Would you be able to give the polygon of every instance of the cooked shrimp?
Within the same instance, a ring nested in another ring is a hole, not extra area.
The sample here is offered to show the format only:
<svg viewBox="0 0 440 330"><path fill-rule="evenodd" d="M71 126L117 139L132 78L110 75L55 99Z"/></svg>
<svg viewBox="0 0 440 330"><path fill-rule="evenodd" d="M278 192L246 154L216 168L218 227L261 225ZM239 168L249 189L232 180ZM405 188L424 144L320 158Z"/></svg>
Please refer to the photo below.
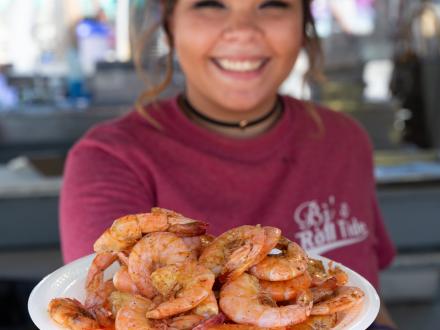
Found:
<svg viewBox="0 0 440 330"><path fill-rule="evenodd" d="M335 292L335 296L319 303L314 305L311 312L311 315L326 315L344 311L351 308L363 299L365 293L360 289L356 287L342 286L344 287L338 287Z"/></svg>
<svg viewBox="0 0 440 330"><path fill-rule="evenodd" d="M165 266L157 269L151 275L151 282L156 291L159 293L162 299L161 303L167 299L175 293L172 291L176 289L176 272L179 267L176 265Z"/></svg>
<svg viewBox="0 0 440 330"><path fill-rule="evenodd" d="M266 292L276 301L283 301L295 299L299 293L309 288L311 284L311 276L306 272L293 279L285 281L266 281L260 280L260 284L262 289Z"/></svg>
<svg viewBox="0 0 440 330"><path fill-rule="evenodd" d="M306 321L305 321L299 324L287 327L287 330L329 330L336 326L338 320L337 315L338 314L331 314L329 315L310 316Z"/></svg>
<svg viewBox="0 0 440 330"><path fill-rule="evenodd" d="M182 237L182 238L187 246L191 248L196 254L197 258L200 256L205 247L209 245L215 238L215 237L211 235L206 234L204 235L189 237Z"/></svg>
<svg viewBox="0 0 440 330"><path fill-rule="evenodd" d="M191 330L203 321L205 319L201 316L193 314L189 314L187 315L183 315L175 317L168 321L167 322L168 326L168 330Z"/></svg>
<svg viewBox="0 0 440 330"><path fill-rule="evenodd" d="M151 275L151 283L158 294L154 299L157 304L158 305L174 297L176 291L180 290L181 286L176 277L178 276L179 269L179 265L170 265L156 269ZM209 296L201 302L196 308L200 307L201 308L205 307L203 303L209 298ZM209 302L207 302L207 309L213 306L209 306Z"/></svg>
<svg viewBox="0 0 440 330"><path fill-rule="evenodd" d="M152 285L151 280L151 273L162 266L174 264L179 264L197 259L194 252L186 245L182 239L175 234L168 232L155 232L143 237L133 248L129 257L129 264L128 269L130 276L143 296L150 298L154 297L156 291Z"/></svg>
<svg viewBox="0 0 440 330"><path fill-rule="evenodd" d="M329 277L327 272L322 261L316 259L308 258L307 265L307 271L310 275L312 278L312 286L318 285L323 283Z"/></svg>
<svg viewBox="0 0 440 330"><path fill-rule="evenodd" d="M151 301L140 296L132 296L132 298L121 307L117 313L115 323L115 330L152 330L154 329L159 330L161 329L166 330L167 326L165 322L162 321L150 320L145 317L145 313L153 306Z"/></svg>
<svg viewBox="0 0 440 330"><path fill-rule="evenodd" d="M319 283L316 280L314 286L311 290L313 295L313 301L315 304L332 296L337 288L337 287L345 285L348 281L348 276L341 268L337 267L332 267L331 264L327 274L327 279L321 276L319 278Z"/></svg>
<svg viewBox="0 0 440 330"><path fill-rule="evenodd" d="M80 302L75 299L65 298L57 298L51 300L49 304L49 313L52 319L57 323L66 328L73 330L89 330L102 329L99 324L94 318Z"/></svg>
<svg viewBox="0 0 440 330"><path fill-rule="evenodd" d="M338 286L342 286L348 283L348 276L341 268L336 266L337 267L330 267L328 271L329 276L335 278Z"/></svg>
<svg viewBox="0 0 440 330"><path fill-rule="evenodd" d="M175 233L181 236L195 236L204 234L206 232L207 224L203 222L185 217L178 213L161 208L152 208L151 212L147 213L128 215L117 219L113 222L112 226L103 233L94 244L94 248L95 252L117 252L126 250L135 244L141 238L143 234L155 232L167 231Z"/></svg>
<svg viewBox="0 0 440 330"><path fill-rule="evenodd" d="M335 292L336 288L338 287L338 283L336 277L332 277L326 280L321 284L312 288L311 289L313 297L313 300L314 304L318 303L323 300L330 298Z"/></svg>
<svg viewBox="0 0 440 330"><path fill-rule="evenodd" d="M275 227L265 226L263 228L265 235L265 242L263 247L260 253L260 257L256 260L256 264L260 262L267 257L267 256L277 245L278 244L281 237L281 230Z"/></svg>
<svg viewBox="0 0 440 330"><path fill-rule="evenodd" d="M216 236L215 236L211 234L205 234L200 236L201 242L203 249L209 245L215 240Z"/></svg>
<svg viewBox="0 0 440 330"><path fill-rule="evenodd" d="M85 302L85 306L89 312L91 312L100 325L107 327L112 327L114 320L114 316L112 312L112 305L110 299L111 294L115 289L111 279L104 282L97 288L92 291L87 292Z"/></svg>
<svg viewBox="0 0 440 330"><path fill-rule="evenodd" d="M190 237L182 237L183 240L186 245L196 254L197 257L197 259L200 254L202 250L202 245L200 236L194 236Z"/></svg>
<svg viewBox="0 0 440 330"><path fill-rule="evenodd" d="M132 279L128 271L128 270L127 266L121 266L119 270L114 274L113 279L113 283L116 289L117 290L126 293L134 294L138 294L140 293L136 285L136 284Z"/></svg>
<svg viewBox="0 0 440 330"><path fill-rule="evenodd" d="M259 327L250 325L238 324L220 324L218 325L209 327L203 329L216 330L284 330L287 328L285 327Z"/></svg>
<svg viewBox="0 0 440 330"><path fill-rule="evenodd" d="M307 268L307 256L304 250L299 245L282 237L276 247L282 251L282 253L268 256L250 269L250 273L262 280L275 281L284 281L292 279L305 272Z"/></svg>
<svg viewBox="0 0 440 330"><path fill-rule="evenodd" d="M112 309L113 315L117 315L117 312L123 307L127 305L134 299L135 295L125 292L117 291L113 291L110 295L109 300L112 306ZM147 299L143 297L142 297L142 299Z"/></svg>
<svg viewBox="0 0 440 330"><path fill-rule="evenodd" d="M274 301L268 301L269 297L265 297L263 302L261 298L263 293L260 287L258 279L252 275L245 273L238 278L227 283L221 288L220 295L220 308L230 319L237 323L248 324L261 327L281 327L298 323L304 321L310 313L312 305L311 299L304 299L302 296L298 297L296 304L277 307Z"/></svg>
<svg viewBox="0 0 440 330"><path fill-rule="evenodd" d="M166 266L172 269L174 268L173 277L174 281L173 290L175 296L164 302L146 314L147 318L157 319L161 319L188 311L192 309L205 300L212 291L212 289L215 279L215 275L207 268L195 262L188 262L179 266L175 265Z"/></svg>
<svg viewBox="0 0 440 330"><path fill-rule="evenodd" d="M95 290L100 287L103 282L104 278L104 271L114 263L118 258L118 256L112 253L98 253L94 258L88 271L86 281L86 291L90 292Z"/></svg>
<svg viewBox="0 0 440 330"><path fill-rule="evenodd" d="M199 258L199 262L212 271L216 276L220 276L220 281L225 281L233 279L237 277L258 261L265 242L265 232L263 228L256 226L244 225L230 230L217 237L211 244L206 247Z"/></svg>
<svg viewBox="0 0 440 330"><path fill-rule="evenodd" d="M113 317L111 305L109 301L109 296L115 289L115 288L111 280L104 282L104 271L118 259L118 255L111 253L98 253L94 258L88 271L86 281L86 295L85 306L94 316L99 323L104 326L111 326L113 323Z"/></svg>
<svg viewBox="0 0 440 330"><path fill-rule="evenodd" d="M312 278L312 287L319 287L323 285L327 281L333 278L335 279L330 281L322 288L328 287L331 283L335 282L336 286L341 286L345 285L348 281L348 276L341 268L337 266L333 266L333 261L329 262L327 271L323 262L319 260L309 258L307 267L307 271Z"/></svg>
<svg viewBox="0 0 440 330"><path fill-rule="evenodd" d="M207 319L203 321L198 325L191 330L203 330L210 329L216 326L224 323L225 319L225 318L224 314L220 313Z"/></svg>
<svg viewBox="0 0 440 330"><path fill-rule="evenodd" d="M265 244L262 252L266 252L265 255L269 254L272 249L276 247L276 246L279 242L282 236L281 235L282 233L280 229L275 227L268 226L264 226L263 229L265 233Z"/></svg>
<svg viewBox="0 0 440 330"><path fill-rule="evenodd" d="M131 249L129 250L118 252L116 253L118 257L120 264L128 267L128 256L131 251Z"/></svg>
<svg viewBox="0 0 440 330"><path fill-rule="evenodd" d="M219 313L219 309L216 297L213 291L210 291L209 295L199 304L194 308L192 312L197 315L203 316L205 318L209 318Z"/></svg>

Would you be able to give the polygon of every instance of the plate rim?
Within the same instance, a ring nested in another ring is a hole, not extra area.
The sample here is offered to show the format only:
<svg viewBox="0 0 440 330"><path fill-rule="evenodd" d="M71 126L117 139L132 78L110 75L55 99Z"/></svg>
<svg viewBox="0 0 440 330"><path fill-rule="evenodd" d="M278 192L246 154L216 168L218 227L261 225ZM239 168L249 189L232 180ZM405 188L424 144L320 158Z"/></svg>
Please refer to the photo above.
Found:
<svg viewBox="0 0 440 330"><path fill-rule="evenodd" d="M96 253L93 253L86 256L82 257L62 266L43 277L39 282L32 290L29 296L27 305L29 314L32 321L39 329L47 330L48 324L49 321L52 329L57 330L62 328L48 316L47 306L50 301L44 301L45 305L37 302L44 298L52 299L55 298L43 289L54 287L57 282L61 278L67 279L65 275L68 271L68 270L77 268L77 272L80 267L86 267L88 269ZM42 297L38 298L38 293L43 293ZM43 308L45 311L44 315L40 312ZM42 308L38 309L39 305ZM42 325L46 328L41 328Z"/></svg>

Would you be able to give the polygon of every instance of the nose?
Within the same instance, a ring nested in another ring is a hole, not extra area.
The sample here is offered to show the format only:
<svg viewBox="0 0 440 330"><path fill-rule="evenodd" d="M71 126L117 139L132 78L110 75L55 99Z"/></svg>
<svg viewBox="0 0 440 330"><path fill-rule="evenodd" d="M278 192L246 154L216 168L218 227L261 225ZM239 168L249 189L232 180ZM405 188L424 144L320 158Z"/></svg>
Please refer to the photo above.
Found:
<svg viewBox="0 0 440 330"><path fill-rule="evenodd" d="M247 41L252 41L259 36L262 32L257 23L257 18L253 15L249 13L245 13L241 12L234 15L229 19L225 27L223 34L224 39L228 41L238 41L242 42Z"/></svg>

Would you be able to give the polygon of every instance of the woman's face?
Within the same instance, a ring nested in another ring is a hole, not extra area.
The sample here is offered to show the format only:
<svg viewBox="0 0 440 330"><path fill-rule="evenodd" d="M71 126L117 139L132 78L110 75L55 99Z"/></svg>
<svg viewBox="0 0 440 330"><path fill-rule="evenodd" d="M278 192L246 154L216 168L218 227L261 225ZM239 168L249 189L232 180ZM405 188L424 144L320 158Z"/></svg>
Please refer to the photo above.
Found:
<svg viewBox="0 0 440 330"><path fill-rule="evenodd" d="M302 0L178 0L170 21L170 26L178 59L186 78L186 90L191 102L197 107L208 107L215 109L217 117L232 118L247 111L251 113L257 109L273 103L279 86L291 71L303 42L303 15Z"/></svg>

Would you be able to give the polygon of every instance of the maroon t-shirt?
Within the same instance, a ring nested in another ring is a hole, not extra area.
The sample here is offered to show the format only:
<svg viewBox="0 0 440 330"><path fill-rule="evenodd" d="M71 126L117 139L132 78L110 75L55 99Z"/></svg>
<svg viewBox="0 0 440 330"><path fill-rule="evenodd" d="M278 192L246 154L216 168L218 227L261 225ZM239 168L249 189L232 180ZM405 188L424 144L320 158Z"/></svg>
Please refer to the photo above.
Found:
<svg viewBox="0 0 440 330"><path fill-rule="evenodd" d="M345 115L320 107L316 108L324 126L321 132L301 101L288 97L282 97L285 111L276 125L263 135L247 139L235 139L217 134L194 124L181 112L175 98L160 102L148 111L161 127L157 128L136 112L131 112L121 118L101 124L89 131L70 151L66 165L61 197L60 226L64 260L68 262L92 252L93 241L117 218L130 213L147 212L154 206L164 207L210 223L209 231L216 235L241 224L259 224L280 227L284 235L296 241L311 253L322 254L344 264L358 272L378 287L378 271L390 264L395 252L378 209L373 173L372 150L367 134L351 119Z"/></svg>

